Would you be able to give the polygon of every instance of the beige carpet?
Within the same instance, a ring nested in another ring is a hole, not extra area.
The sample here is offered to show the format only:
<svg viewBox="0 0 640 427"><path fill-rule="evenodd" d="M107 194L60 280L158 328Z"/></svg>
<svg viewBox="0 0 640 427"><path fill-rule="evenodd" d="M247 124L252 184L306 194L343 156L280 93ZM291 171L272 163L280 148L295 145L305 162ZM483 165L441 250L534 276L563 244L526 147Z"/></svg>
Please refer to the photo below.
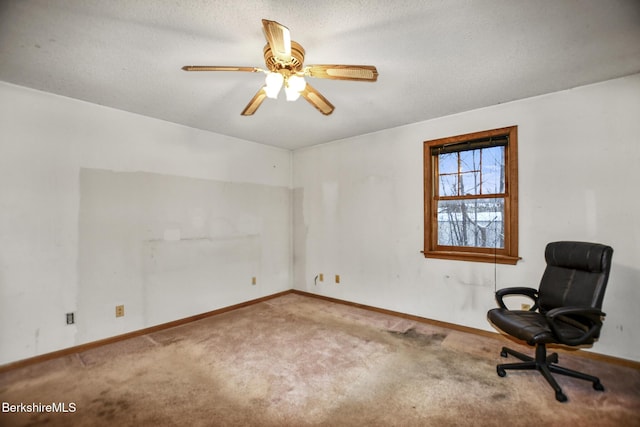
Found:
<svg viewBox="0 0 640 427"><path fill-rule="evenodd" d="M0 374L0 401L15 405L63 403L76 411L65 413L0 413L0 426L446 426L640 426L640 371L572 355L560 354L560 363L599 376L607 391L597 393L588 382L559 376L558 380L570 402L558 403L551 388L537 372L509 372L505 378L497 377L494 364L504 361L498 354L505 341L456 331L295 294L289 294L265 302L170 329Z"/></svg>

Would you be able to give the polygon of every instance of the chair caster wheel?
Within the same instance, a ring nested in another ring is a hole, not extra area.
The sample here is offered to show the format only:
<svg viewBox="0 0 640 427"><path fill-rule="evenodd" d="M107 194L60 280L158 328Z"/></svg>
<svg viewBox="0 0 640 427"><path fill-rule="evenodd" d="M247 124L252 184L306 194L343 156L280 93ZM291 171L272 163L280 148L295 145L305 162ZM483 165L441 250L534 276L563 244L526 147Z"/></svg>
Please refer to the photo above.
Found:
<svg viewBox="0 0 640 427"><path fill-rule="evenodd" d="M500 356L504 358L508 357L508 353L506 351L502 350L500 353Z"/></svg>
<svg viewBox="0 0 640 427"><path fill-rule="evenodd" d="M567 397L561 392L556 392L556 400L558 400L560 402L565 402L567 401Z"/></svg>
<svg viewBox="0 0 640 427"><path fill-rule="evenodd" d="M593 384L593 388L598 391L604 391L605 389L603 385L599 382L594 382Z"/></svg>
<svg viewBox="0 0 640 427"><path fill-rule="evenodd" d="M496 369L497 371L498 376L503 377L507 376L506 375L506 371L502 368L498 366Z"/></svg>

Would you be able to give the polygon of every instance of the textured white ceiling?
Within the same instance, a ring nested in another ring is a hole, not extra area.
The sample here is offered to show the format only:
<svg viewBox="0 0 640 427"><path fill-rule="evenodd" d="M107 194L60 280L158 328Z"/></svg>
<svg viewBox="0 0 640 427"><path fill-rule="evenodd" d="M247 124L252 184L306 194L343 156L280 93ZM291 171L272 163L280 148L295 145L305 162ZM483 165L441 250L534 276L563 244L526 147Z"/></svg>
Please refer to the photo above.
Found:
<svg viewBox="0 0 640 427"><path fill-rule="evenodd" d="M0 0L0 80L273 146L293 149L533 96L640 72L640 1L636 0L420 0L416 1L364 0L209 0ZM310 83L337 107L332 115L324 117L302 98L295 102L267 99L253 117L244 117L239 114L264 81L262 74L231 72L187 73L180 68L188 64L205 65L264 66L261 18L276 20L290 29L293 38L306 49L305 64L374 64L381 75L376 83L310 79Z"/></svg>

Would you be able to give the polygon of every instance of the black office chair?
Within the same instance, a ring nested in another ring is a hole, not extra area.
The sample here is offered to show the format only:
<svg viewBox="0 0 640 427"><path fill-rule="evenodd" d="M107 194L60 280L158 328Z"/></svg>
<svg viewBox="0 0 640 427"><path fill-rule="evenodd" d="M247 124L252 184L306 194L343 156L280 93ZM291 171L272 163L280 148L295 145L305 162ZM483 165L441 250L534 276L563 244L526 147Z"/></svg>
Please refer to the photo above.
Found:
<svg viewBox="0 0 640 427"><path fill-rule="evenodd" d="M592 344L599 336L605 314L601 310L604 295L610 271L613 249L609 246L592 243L563 241L550 243L546 246L545 255L547 266L542 277L538 290L524 287L514 287L501 289L496 292L496 299L499 307L488 311L488 320L499 330L536 348L534 358L505 347L502 347L501 356L506 357L510 354L524 362L497 365L497 374L503 378L509 369L539 370L554 390L558 401L565 402L567 398L551 374L551 372L591 381L595 390L605 391L599 378L556 365L558 358L557 352L547 356L546 347L549 343L570 346L580 346ZM529 310L509 310L502 299L508 295L523 295L532 299L534 304Z"/></svg>

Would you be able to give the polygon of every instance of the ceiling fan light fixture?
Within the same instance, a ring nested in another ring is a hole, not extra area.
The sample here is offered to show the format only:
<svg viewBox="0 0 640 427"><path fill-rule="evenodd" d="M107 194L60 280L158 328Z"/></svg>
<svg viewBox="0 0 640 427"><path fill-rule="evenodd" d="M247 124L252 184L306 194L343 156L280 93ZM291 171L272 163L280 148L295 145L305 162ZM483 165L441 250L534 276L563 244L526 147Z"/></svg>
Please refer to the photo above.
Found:
<svg viewBox="0 0 640 427"><path fill-rule="evenodd" d="M333 112L334 106L312 86L306 83L304 76L308 77L325 79L373 82L377 81L378 73L375 66L367 65L353 65L321 64L304 67L305 49L298 43L291 39L289 29L275 21L262 19L263 27L267 43L263 49L263 53L266 69L254 67L236 66L215 66L205 65L199 66L189 65L181 68L186 71L228 71L261 72L266 74L265 83L254 96L242 112L243 116L252 116L266 98L277 99L280 91L284 87L287 101L295 101L301 96L325 116Z"/></svg>
<svg viewBox="0 0 640 427"><path fill-rule="evenodd" d="M281 88L282 88L284 81L284 77L279 73L273 72L269 72L265 79L265 91L268 98L276 99Z"/></svg>

